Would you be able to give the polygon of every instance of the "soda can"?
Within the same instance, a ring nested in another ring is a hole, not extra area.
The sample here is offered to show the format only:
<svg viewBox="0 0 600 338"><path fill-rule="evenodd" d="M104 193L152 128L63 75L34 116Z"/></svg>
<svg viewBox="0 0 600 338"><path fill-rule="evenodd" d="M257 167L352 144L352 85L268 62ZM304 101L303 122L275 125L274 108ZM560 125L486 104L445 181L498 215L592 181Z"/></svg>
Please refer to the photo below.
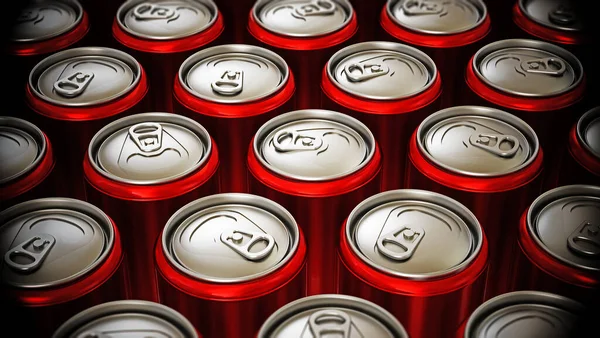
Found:
<svg viewBox="0 0 600 338"><path fill-rule="evenodd" d="M280 56L266 49L248 45L223 45L205 49L194 54L182 64L174 86L174 93L176 110L202 124L215 138L220 147L228 151L221 153L221 176L220 187L222 192L248 192L246 164L247 147L257 129L269 119L290 109L295 88L294 77L286 63Z"/></svg>
<svg viewBox="0 0 600 338"><path fill-rule="evenodd" d="M64 198L43 198L29 201L16 205L0 213L0 251L2 259L2 282L0 307L5 318L4 329L23 337L47 337L63 322L80 311L100 303L127 297L126 268L123 262L123 253L118 230L113 222L104 212L92 205L79 200Z"/></svg>
<svg viewBox="0 0 600 338"><path fill-rule="evenodd" d="M175 337L198 338L202 337L184 316L172 309L157 303L139 300L121 300L100 304L85 310L72 317L58 328L53 334L52 338L77 337L95 338L108 337L119 337L128 335L142 337Z"/></svg>
<svg viewBox="0 0 600 338"><path fill-rule="evenodd" d="M232 337L245 338L253 337L267 317L284 304L305 296L305 259L306 249L303 235L291 214L278 204L259 196L235 193L208 196L190 203L181 208L169 219L156 246L155 254L157 270L159 274L161 302L183 314L208 338Z"/></svg>
<svg viewBox="0 0 600 338"><path fill-rule="evenodd" d="M143 101L148 88L143 68L134 58L118 50L100 47L82 47L59 52L46 58L36 65L31 72L25 94L27 103L34 114L32 118L38 126L43 126L54 147L57 163L56 170L57 180L64 182L56 194L85 199L81 165L89 143L94 134L103 126L119 117L137 112L143 108Z"/></svg>
<svg viewBox="0 0 600 338"><path fill-rule="evenodd" d="M600 263L598 259L600 252L600 187L588 185L571 185L556 188L546 192L537 198L523 214L518 226L519 230L518 244L520 249L519 254L513 265L513 290L527 290L531 289L556 293L595 306L599 303L598 288L600 284Z"/></svg>
<svg viewBox="0 0 600 338"><path fill-rule="evenodd" d="M351 117L337 112L322 110L298 110L273 118L259 129L249 149L248 162L251 192L268 198L281 204L295 216L309 243L307 267L308 283L308 295L337 292L336 270L337 258L336 250L338 241L339 227L352 208L361 201L379 191L381 164L381 154L373 136L366 126Z"/></svg>
<svg viewBox="0 0 600 338"><path fill-rule="evenodd" d="M182 116L165 113L144 113L125 117L107 125L96 134L90 143L83 165L88 200L113 216L120 228L124 241L129 245L125 248L130 266L130 276L133 296L138 299L158 301L157 278L154 270L153 249L163 227L171 215L182 206L200 197L218 192L218 151L216 145L202 125Z"/></svg>
<svg viewBox="0 0 600 338"><path fill-rule="evenodd" d="M117 11L112 27L113 36L122 48L137 59L147 69L153 70L148 75L148 80L150 84L151 110L173 112L173 81L183 61L196 50L204 48L220 36L224 28L223 19L214 2L210 0L129 0L122 4Z"/></svg>
<svg viewBox="0 0 600 338"><path fill-rule="evenodd" d="M439 97L442 91L441 78L433 61L424 53L412 47L392 42L367 42L349 46L335 53L328 62L324 70L321 85L324 95L323 105L327 108L350 115L364 123L373 133L381 148L383 159L382 191L403 187L406 162L406 146L413 131L424 118L439 109Z"/></svg>
<svg viewBox="0 0 600 338"><path fill-rule="evenodd" d="M404 328L392 314L375 304L360 298L345 295L323 294L303 298L287 304L271 315L263 325L258 333L257 338L312 337L323 337L329 334L337 334L341 337L409 338Z"/></svg>
<svg viewBox="0 0 600 338"><path fill-rule="evenodd" d="M540 194L543 164L543 154L534 131L525 122L510 114L496 109L476 106L459 106L439 111L426 118L412 136L409 144L406 187L434 191L454 199L461 203L474 213L484 230L489 242L490 267L486 289L486 299L507 291L512 261L516 254L517 227L506 226L517 223L523 210Z"/></svg>
<svg viewBox="0 0 600 338"><path fill-rule="evenodd" d="M356 13L348 0L258 0L253 7L248 20L248 31L256 41L270 49L275 51L287 61L297 78L298 91L296 95L295 109L303 109L320 108L320 90L318 84L320 80L319 70L326 64L328 57L343 45L347 44L349 39L354 36L358 29Z"/></svg>
<svg viewBox="0 0 600 338"><path fill-rule="evenodd" d="M411 338L446 337L455 334L460 325L483 300L488 256L485 236L476 218L466 207L445 196L427 191L406 189L388 191L372 196L361 203L352 211L341 229L339 255L341 263L339 269L340 293L361 297L383 307L394 315L404 326ZM432 325L432 318L436 319Z"/></svg>
<svg viewBox="0 0 600 338"><path fill-rule="evenodd" d="M52 146L48 138L41 130L31 123L18 118L2 116L0 120L0 201L3 209L27 200L52 195L53 188L51 174L55 164Z"/></svg>
<svg viewBox="0 0 600 338"><path fill-rule="evenodd" d="M463 73L455 71L457 67L466 67L472 55L483 45L482 40L491 32L491 21L485 3L481 0L436 1L426 0L412 1L398 0L388 0L381 13L380 22L383 29L391 38L418 48L431 57L444 80L444 87L441 100L442 108L454 106L458 97L466 89Z"/></svg>

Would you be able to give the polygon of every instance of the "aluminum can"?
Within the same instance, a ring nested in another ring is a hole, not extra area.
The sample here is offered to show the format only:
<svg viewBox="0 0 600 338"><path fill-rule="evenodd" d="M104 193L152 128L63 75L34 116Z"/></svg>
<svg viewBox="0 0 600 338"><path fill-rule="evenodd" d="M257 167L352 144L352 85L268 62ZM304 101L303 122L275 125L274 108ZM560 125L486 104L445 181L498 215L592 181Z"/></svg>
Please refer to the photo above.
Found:
<svg viewBox="0 0 600 338"><path fill-rule="evenodd" d="M126 268L123 262L123 253L118 229L110 218L98 208L83 201L65 198L46 198L33 200L16 205L0 213L0 252L2 259L2 284L0 291L2 298L0 304L4 318L3 329L9 336L32 337L48 337L63 322L80 311L100 303L127 297Z"/></svg>
<svg viewBox="0 0 600 338"><path fill-rule="evenodd" d="M153 248L163 228L171 215L182 206L197 198L215 193L218 189L218 149L204 128L192 120L179 115L164 113L142 113L123 118L107 125L96 134L90 143L83 165L88 200L113 216L120 228L126 246L133 298L154 301L158 300L156 274L154 270Z"/></svg>
<svg viewBox="0 0 600 338"><path fill-rule="evenodd" d="M248 20L248 29L253 38L259 43L276 52L284 58L296 76L298 90L296 95L294 108L299 109L321 108L320 90L318 86L320 79L319 70L324 66L331 54L344 45L347 45L358 29L357 20L357 15L349 1L345 0L260 0L255 3Z"/></svg>
<svg viewBox="0 0 600 338"><path fill-rule="evenodd" d="M208 338L232 337L243 338L253 337L267 317L284 304L305 296L305 260L306 248L303 236L291 214L278 204L259 196L236 193L211 195L192 202L181 208L169 219L157 244L155 254L157 269L159 274L161 302L183 314Z"/></svg>
<svg viewBox="0 0 600 338"><path fill-rule="evenodd" d="M263 325L258 333L257 338L311 337L322 337L328 334L337 334L343 337L368 337L391 338L408 338L408 335L403 327L394 316L380 306L360 298L345 295L323 294L303 298L287 304L271 315Z"/></svg>
<svg viewBox="0 0 600 338"><path fill-rule="evenodd" d="M337 112L322 110L299 110L281 115L269 121L259 129L249 149L248 162L251 192L268 198L279 203L292 213L306 236L308 245L307 286L309 295L337 292L337 278L336 273L337 257L336 252L340 225L356 204L379 191L381 166L381 156L377 143L368 128L357 120Z"/></svg>
<svg viewBox="0 0 600 338"><path fill-rule="evenodd" d="M481 0L438 1L424 0L415 1L409 0L388 0L381 13L380 22L383 29L391 38L416 47L431 57L441 75L444 80L444 87L441 100L442 108L454 106L458 98L467 88L464 81L464 76L460 71L456 71L457 67L466 67L472 55L485 44L482 40L491 32L491 22L485 3Z"/></svg>
<svg viewBox="0 0 600 338"><path fill-rule="evenodd" d="M325 95L323 104L327 108L347 114L365 123L375 136L383 155L383 164L382 191L403 187L406 162L406 147L411 134L423 119L439 109L439 97L442 91L440 75L430 57L416 49L402 44L387 42L367 42L349 46L335 53L324 68L321 86Z"/></svg>
<svg viewBox="0 0 600 338"><path fill-rule="evenodd" d="M137 59L147 69L153 70L148 75L148 80L150 84L151 110L173 112L173 82L183 61L192 54L194 50L204 48L218 38L224 29L223 18L214 2L210 0L129 0L122 4L116 13L112 28L113 35L122 48Z"/></svg>
<svg viewBox="0 0 600 338"><path fill-rule="evenodd" d="M488 238L490 267L486 289L486 298L508 291L509 279L508 274L511 269L512 260L516 255L517 226L507 226L519 221L522 211L540 194L543 163L543 154L534 131L525 122L510 114L496 109L476 106L459 106L439 111L426 118L412 136L409 144L407 174L407 187L437 192L456 200L464 205L476 215Z"/></svg>
<svg viewBox="0 0 600 338"><path fill-rule="evenodd" d="M57 160L56 171L57 179L70 184L63 184L56 194L85 199L81 165L89 143L94 134L103 126L119 117L140 111L144 105L144 98L148 88L143 68L134 58L118 50L100 47L85 47L66 50L49 56L36 65L31 72L25 94L27 103L34 114L32 118L36 125L43 127L54 147L54 152Z"/></svg>
<svg viewBox="0 0 600 338"><path fill-rule="evenodd" d="M531 289L556 293L579 301L597 308L598 302L598 288L600 284L600 264L598 257L600 250L600 187L585 185L570 185L553 189L539 196L524 213L519 224L519 242L520 254L513 265L513 290L527 290Z"/></svg>
<svg viewBox="0 0 600 338"><path fill-rule="evenodd" d="M53 334L52 338L77 337L125 337L129 335L142 337L198 338L202 337L184 316L172 309L157 303L138 300L121 300L100 304L85 310L72 317L58 328Z"/></svg>
<svg viewBox="0 0 600 338"><path fill-rule="evenodd" d="M202 50L193 55L182 64L175 82L174 91L176 111L189 117L204 125L222 149L227 149L221 155L221 173L220 188L222 192L248 192L247 173L245 164L248 144L259 127L269 119L289 110L295 89L294 77L286 63L280 56L266 49L248 45L223 45Z"/></svg>
<svg viewBox="0 0 600 338"><path fill-rule="evenodd" d="M49 196L53 194L53 180L51 176L55 164L52 146L46 135L34 125L22 119L2 116L0 120L0 201L3 210L18 203L36 198Z"/></svg>

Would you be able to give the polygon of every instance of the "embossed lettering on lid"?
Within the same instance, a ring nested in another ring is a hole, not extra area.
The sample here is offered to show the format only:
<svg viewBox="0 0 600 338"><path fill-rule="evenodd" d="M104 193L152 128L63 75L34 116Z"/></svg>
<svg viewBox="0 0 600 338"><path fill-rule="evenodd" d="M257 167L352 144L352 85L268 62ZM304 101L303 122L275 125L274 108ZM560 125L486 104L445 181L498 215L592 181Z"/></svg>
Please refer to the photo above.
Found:
<svg viewBox="0 0 600 338"><path fill-rule="evenodd" d="M35 42L49 39L65 33L73 29L82 20L83 10L78 1L74 0L45 0L40 1L34 1L22 10L20 14L14 22L11 32L11 40L18 42Z"/></svg>
<svg viewBox="0 0 600 338"><path fill-rule="evenodd" d="M46 149L46 140L42 132L35 126L27 121L11 117L0 117L0 184L6 184L16 180L32 170L37 166L44 156Z"/></svg>
<svg viewBox="0 0 600 338"><path fill-rule="evenodd" d="M588 150L597 158L600 160L600 107L597 107L590 110L583 115L579 120L577 124L577 135L582 145Z"/></svg>
<svg viewBox="0 0 600 338"><path fill-rule="evenodd" d="M550 28L563 31L581 31L583 27L581 21L573 7L571 0L519 0L519 5L522 12L531 20L537 23Z"/></svg>

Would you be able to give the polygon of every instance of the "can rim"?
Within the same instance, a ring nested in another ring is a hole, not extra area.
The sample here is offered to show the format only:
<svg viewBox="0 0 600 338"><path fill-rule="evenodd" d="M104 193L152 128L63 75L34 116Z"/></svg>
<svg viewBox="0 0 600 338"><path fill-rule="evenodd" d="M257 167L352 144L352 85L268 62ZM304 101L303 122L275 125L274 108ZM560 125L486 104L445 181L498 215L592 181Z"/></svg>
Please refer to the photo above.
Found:
<svg viewBox="0 0 600 338"><path fill-rule="evenodd" d="M579 138L577 134L577 125L574 125L569 133L568 148L569 153L578 164L586 170L591 173L597 176L600 176L600 160L594 155L590 153L583 147Z"/></svg>
<svg viewBox="0 0 600 338"><path fill-rule="evenodd" d="M316 308L323 307L341 307L349 309L365 314L381 323L388 329L392 331L397 338L407 338L408 334L400 322L389 312L380 306L364 299L348 295L334 294L320 294L297 299L287 304L275 311L262 325L257 335L257 338L265 338L277 327L285 320L299 313Z"/></svg>
<svg viewBox="0 0 600 338"><path fill-rule="evenodd" d="M525 5L525 1L531 1L529 0L518 0L515 5L520 11L530 22L549 28L555 31L561 32L576 32L581 31L575 28L556 26L551 26L543 22L538 20L534 17L530 15L530 13L526 10Z"/></svg>
<svg viewBox="0 0 600 338"><path fill-rule="evenodd" d="M10 41L14 43L38 43L43 41L47 41L62 35L66 33L74 30L82 22L85 12L79 1L75 0L53 0L62 3L70 7L75 11L76 17L74 22L70 25L42 39L37 38L21 39L10 38Z"/></svg>
<svg viewBox="0 0 600 338"><path fill-rule="evenodd" d="M585 140L583 135L587 126L593 120L600 117L600 106L598 106L589 110L580 117L576 124L576 129L577 137L579 142L583 147L586 150L593 156L595 156L600 163L600 153L595 152L589 145Z"/></svg>
<svg viewBox="0 0 600 338"><path fill-rule="evenodd" d="M162 319L172 324L183 332L186 337L195 338L199 337L196 330L189 320L181 314L173 309L158 303L142 300L120 300L100 304L82 311L70 318L59 327L53 334L53 338L67 337L79 328L92 321L106 316L124 313L136 313L148 315Z"/></svg>
<svg viewBox="0 0 600 338"><path fill-rule="evenodd" d="M536 21L530 19L525 13L525 12L517 2L513 7L512 16L515 24L526 32L541 39L563 44L576 45L580 44L586 41L585 37L580 30L569 31L559 30L540 24Z"/></svg>
<svg viewBox="0 0 600 338"><path fill-rule="evenodd" d="M14 175L0 180L0 186L11 184L29 174L37 168L47 155L47 150L49 146L46 136L37 126L25 120L18 118L7 116L0 116L0 127L12 127L24 131L34 139L41 146L34 161L28 165L25 169Z"/></svg>

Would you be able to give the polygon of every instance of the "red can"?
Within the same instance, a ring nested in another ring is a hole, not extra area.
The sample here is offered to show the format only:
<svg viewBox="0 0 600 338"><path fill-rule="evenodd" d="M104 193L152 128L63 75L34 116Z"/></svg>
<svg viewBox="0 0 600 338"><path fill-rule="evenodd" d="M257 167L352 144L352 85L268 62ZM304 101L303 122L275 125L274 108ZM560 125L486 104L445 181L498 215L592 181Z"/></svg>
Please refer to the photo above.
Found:
<svg viewBox="0 0 600 338"><path fill-rule="evenodd" d="M519 224L519 241L520 253L513 267L513 289L518 290L530 289L551 292L572 298L594 307L598 306L598 288L600 284L600 263L597 258L600 251L600 186L572 185L553 189L539 196L524 213Z"/></svg>
<svg viewBox="0 0 600 338"><path fill-rule="evenodd" d="M486 290L486 299L507 291L512 261L516 254L517 227L506 226L518 222L522 212L540 193L543 154L534 131L523 121L510 114L496 109L474 106L458 106L439 111L424 120L412 136L409 145L407 176L407 187L437 192L459 201L475 214L482 226L489 241L490 266Z"/></svg>
<svg viewBox="0 0 600 338"><path fill-rule="evenodd" d="M428 191L407 189L387 191L368 198L357 206L351 213L341 229L339 280L340 293L361 297L377 304L390 311L403 325L411 338L438 337L447 337L457 331L460 325L483 300L487 265L487 241L475 216L464 206L445 196Z"/></svg>
<svg viewBox="0 0 600 338"><path fill-rule="evenodd" d="M368 42L352 45L341 50L332 56L323 71L321 86L326 98L323 103L327 108L345 113L365 123L372 132L380 145L383 156L383 168L382 189L387 190L403 187L406 162L406 146L413 131L424 118L439 109L439 97L442 91L441 79L434 63L426 54L414 48L402 44L386 42Z"/></svg>
<svg viewBox="0 0 600 338"><path fill-rule="evenodd" d="M231 193L208 196L190 203L180 209L169 219L156 246L155 255L160 284L160 294L161 302L183 314L208 338L234 337L241 338L253 338L266 318L282 305L305 296L305 259L306 249L303 236L293 217L280 205L261 197L247 194Z"/></svg>
<svg viewBox="0 0 600 338"><path fill-rule="evenodd" d="M118 10L112 26L112 31L115 39L147 69L153 70L148 75L150 86L150 95L152 102L151 111L162 111L173 112L173 82L183 61L192 54L192 51L204 48L220 36L224 29L223 18L213 1L207 0L162 0L149 2L145 0L129 0L122 4Z"/></svg>
<svg viewBox="0 0 600 338"><path fill-rule="evenodd" d="M303 229L309 243L307 267L309 295L337 292L336 267L337 262L336 251L338 240L339 226L353 207L361 201L379 191L381 164L381 156L377 143L368 128L357 120L337 112L322 110L298 110L273 118L259 129L249 149L248 162L251 192L268 198L281 204L292 213Z"/></svg>
<svg viewBox="0 0 600 338"><path fill-rule="evenodd" d="M289 110L292 103L291 99L295 90L294 78L285 61L278 55L266 49L248 45L223 45L205 49L193 55L182 64L174 84L175 110L201 123L215 138L220 147L227 150L221 154L221 173L220 188L222 192L248 192L246 164L246 153L248 144L258 128L269 119Z"/></svg>
<svg viewBox="0 0 600 338"><path fill-rule="evenodd" d="M192 120L179 115L164 113L145 113L125 117L105 126L93 137L83 164L88 200L113 216L121 230L126 246L133 298L158 301L156 274L153 267L154 262L153 255L154 245L169 217L182 206L195 199L218 192L218 154L217 147L204 128Z"/></svg>
<svg viewBox="0 0 600 338"><path fill-rule="evenodd" d="M127 269L123 263L123 253L118 229L110 218L98 208L80 200L61 198L44 198L18 204L0 213L0 252L2 256L2 286L0 290L2 297L3 330L10 336L33 337L47 337L63 322L80 311L100 303L124 298L128 296L126 276Z"/></svg>
<svg viewBox="0 0 600 338"><path fill-rule="evenodd" d="M295 109L321 108L320 90L317 85L321 79L318 70L322 68L331 54L354 35L358 29L356 13L348 0L282 0L259 0L254 5L248 19L248 29L251 35L259 42L273 49L286 60L297 77L298 89L295 105Z"/></svg>
<svg viewBox="0 0 600 338"><path fill-rule="evenodd" d="M18 203L40 197L46 197L52 195L53 189L51 175L55 164L52 146L46 135L34 125L24 120L11 117L0 117L0 201L3 209Z"/></svg>
<svg viewBox="0 0 600 338"><path fill-rule="evenodd" d="M465 89L463 73L456 71L457 67L466 67L471 57L483 44L482 40L486 37L491 30L491 22L486 6L482 0L441 1L421 0L417 1L389 0L381 12L380 22L382 27L392 38L416 47L430 56L444 79L444 88L441 100L442 107L454 106L458 98Z"/></svg>
<svg viewBox="0 0 600 338"><path fill-rule="evenodd" d="M25 95L27 103L34 113L33 120L47 132L53 145L57 160L56 180L62 183L56 193L65 196L85 198L81 165L89 143L93 136L100 128L118 117L140 111L143 106L143 100L148 88L143 68L134 58L118 50L100 47L86 47L66 50L52 55L44 59L31 71Z"/></svg>

